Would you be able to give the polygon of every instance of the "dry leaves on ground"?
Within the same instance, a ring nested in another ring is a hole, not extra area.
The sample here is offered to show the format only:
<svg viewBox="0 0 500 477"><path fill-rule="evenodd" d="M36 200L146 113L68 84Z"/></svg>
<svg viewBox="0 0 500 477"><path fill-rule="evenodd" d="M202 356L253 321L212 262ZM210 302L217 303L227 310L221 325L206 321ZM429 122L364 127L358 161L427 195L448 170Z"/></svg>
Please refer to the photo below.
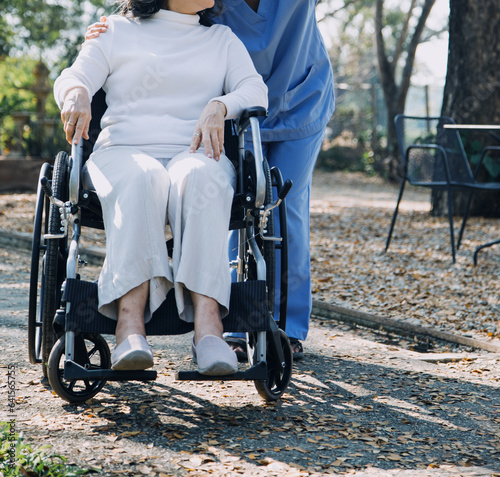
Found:
<svg viewBox="0 0 500 477"><path fill-rule="evenodd" d="M30 252L0 248L0 350L1 356L0 391L7 393L7 365L16 367L16 392L15 411L17 428L34 447L45 446L82 467L95 469L95 475L149 476L268 475L306 476L347 475L354 472L361 477L418 476L450 477L455 475L490 477L500 465L499 357L490 353L458 354L450 361L430 361L432 353L422 354L409 351L404 343L368 330L314 320L306 345L306 360L295 364L292 383L280 401L268 404L262 401L251 382L193 382L176 380L175 373L180 369L192 369L190 346L192 335L148 337L154 351L158 379L153 382L108 382L100 393L87 403L69 405L56 396L41 377L41 366L27 363L26 348L26 315ZM85 270L97 273L97 267L88 266Z"/></svg>
<svg viewBox="0 0 500 477"><path fill-rule="evenodd" d="M389 251L384 253L385 244L397 197L398 187L386 184L380 178L368 178L360 174L328 173L317 171L314 180L311 207L311 239L314 298L346 307L453 332L473 335L482 339L500 337L500 288L498 277L500 270L500 247L483 250L479 255L478 267L474 267L472 257L475 247L500 237L499 219L471 218L465 232L463 244L457 256L457 264L452 263L447 219L430 217L429 191L422 188L411 188L404 194ZM456 218L456 229L461 221Z"/></svg>
<svg viewBox="0 0 500 477"><path fill-rule="evenodd" d="M315 171L311 204L311 260L313 275L313 298L338 305L483 339L500 338L500 287L498 276L500 269L500 246L484 250L479 255L478 267L473 266L472 255L477 246L500 237L499 219L470 218L462 246L457 256L457 263L452 265L447 218L430 217L429 192L422 188L408 188L404 195L389 252L384 254L385 243L398 192L398 186L388 184L379 178L370 178L358 173ZM0 194L0 229L31 233L35 198L33 194ZM103 245L103 232L86 228L81 245ZM456 217L456 230L460 222Z"/></svg>

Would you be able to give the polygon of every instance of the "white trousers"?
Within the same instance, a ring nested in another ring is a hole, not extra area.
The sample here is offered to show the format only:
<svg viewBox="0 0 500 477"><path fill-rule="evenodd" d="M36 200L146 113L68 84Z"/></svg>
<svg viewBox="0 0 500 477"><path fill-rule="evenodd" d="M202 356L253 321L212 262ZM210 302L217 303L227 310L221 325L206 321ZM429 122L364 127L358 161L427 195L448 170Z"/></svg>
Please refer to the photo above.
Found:
<svg viewBox="0 0 500 477"><path fill-rule="evenodd" d="M149 281L149 298L145 313L145 322L149 321L154 311L161 305L170 289L174 286L177 305L181 320L194 322L194 312L190 292L206 295L219 303L222 318L228 313L230 293L230 276L227 247L229 222L235 181L235 170L228 158L223 154L218 162L201 152L193 153L186 151L170 159L156 159L134 148L117 146L95 152L87 162L86 168L101 202L106 234L106 256L98 283L99 311L106 316L117 320L118 312L117 299L144 282ZM170 264L165 243L165 225L169 223L174 240L174 253Z"/></svg>

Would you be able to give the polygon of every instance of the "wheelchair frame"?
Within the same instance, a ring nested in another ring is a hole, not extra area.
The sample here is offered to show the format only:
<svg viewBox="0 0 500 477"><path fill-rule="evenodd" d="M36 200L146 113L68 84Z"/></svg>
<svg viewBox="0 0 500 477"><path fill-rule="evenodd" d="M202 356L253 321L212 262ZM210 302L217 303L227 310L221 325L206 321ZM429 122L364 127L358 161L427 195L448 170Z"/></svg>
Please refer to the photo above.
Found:
<svg viewBox="0 0 500 477"><path fill-rule="evenodd" d="M60 397L70 402L84 402L99 392L107 381L137 380L142 381L154 380L157 376L156 370L134 371L115 371L110 369L110 352L106 341L100 334L114 334L115 323L97 313L97 286L79 279L79 267L85 264L79 256L79 242L83 226L102 228L95 192L81 189L81 171L85 161L84 148L90 145L83 140L73 146L70 158L63 152L58 153L53 167L46 163L41 167L37 198L33 242L28 331L28 350L31 363L41 363L52 388ZM289 384L292 372L292 352L289 340L285 333L287 298L287 231L285 198L292 185L291 181L284 182L277 167L270 169L262 153L258 117L268 113L262 108L250 108L236 121L226 122L225 152L237 167L237 188L234 200L231 228L238 230L238 258L229 265L236 270L237 282L232 284L230 315L234 309L234 318L223 319L224 331L243 331L247 333L249 368L226 376L204 376L195 371L179 371L178 380L253 380L260 395L267 400L278 400ZM192 330L192 324L164 325L163 321L180 321L170 293L158 323L146 327L149 335L181 334ZM279 319L274 319L275 259L276 249L281 251L281 269ZM251 128L254 154L244 150L245 132ZM274 237L274 211L279 210L280 237ZM104 102L103 92L99 92L92 101L92 106ZM97 130L103 109L92 120ZM277 191L277 199L272 198L273 186ZM71 240L67 242L70 228Z"/></svg>

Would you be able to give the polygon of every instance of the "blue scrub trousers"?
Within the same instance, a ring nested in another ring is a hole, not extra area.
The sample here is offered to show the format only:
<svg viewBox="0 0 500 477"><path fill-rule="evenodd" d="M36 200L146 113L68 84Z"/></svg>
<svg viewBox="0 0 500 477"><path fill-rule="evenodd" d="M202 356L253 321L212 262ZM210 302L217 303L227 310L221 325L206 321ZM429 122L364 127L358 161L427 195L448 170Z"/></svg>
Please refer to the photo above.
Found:
<svg viewBox="0 0 500 477"><path fill-rule="evenodd" d="M263 152L269 163L270 167L277 166L280 170L284 180L289 179L293 180L293 186L286 198L288 226L288 271L288 299L286 332L289 337L301 340L305 340L307 336L312 305L310 256L310 232L309 209L313 170L323 141L324 129L315 134L302 139L263 143ZM236 259L237 241L237 233L232 233L230 243L230 260ZM280 254L277 252L277 262L276 307L279 307L279 286ZM279 232L279 220L275 220L275 234ZM251 143L247 143L246 147L251 150Z"/></svg>

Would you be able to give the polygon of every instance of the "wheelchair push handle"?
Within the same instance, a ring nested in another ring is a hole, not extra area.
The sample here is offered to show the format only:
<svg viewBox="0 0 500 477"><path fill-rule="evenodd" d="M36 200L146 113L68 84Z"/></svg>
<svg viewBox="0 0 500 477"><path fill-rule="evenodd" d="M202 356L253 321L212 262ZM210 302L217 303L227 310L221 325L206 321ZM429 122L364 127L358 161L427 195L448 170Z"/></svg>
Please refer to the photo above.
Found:
<svg viewBox="0 0 500 477"><path fill-rule="evenodd" d="M51 186L47 177L42 177L40 180L41 186L45 194L48 198L51 198L53 193L52 190Z"/></svg>
<svg viewBox="0 0 500 477"><path fill-rule="evenodd" d="M50 182L47 177L41 177L40 182L41 186L46 196L50 201L52 204L58 207L64 207L65 203L57 198L53 196L53 191Z"/></svg>
<svg viewBox="0 0 500 477"><path fill-rule="evenodd" d="M278 198L281 200L283 200L287 195L291 188L293 184L293 182L289 179L287 179L278 193Z"/></svg>

